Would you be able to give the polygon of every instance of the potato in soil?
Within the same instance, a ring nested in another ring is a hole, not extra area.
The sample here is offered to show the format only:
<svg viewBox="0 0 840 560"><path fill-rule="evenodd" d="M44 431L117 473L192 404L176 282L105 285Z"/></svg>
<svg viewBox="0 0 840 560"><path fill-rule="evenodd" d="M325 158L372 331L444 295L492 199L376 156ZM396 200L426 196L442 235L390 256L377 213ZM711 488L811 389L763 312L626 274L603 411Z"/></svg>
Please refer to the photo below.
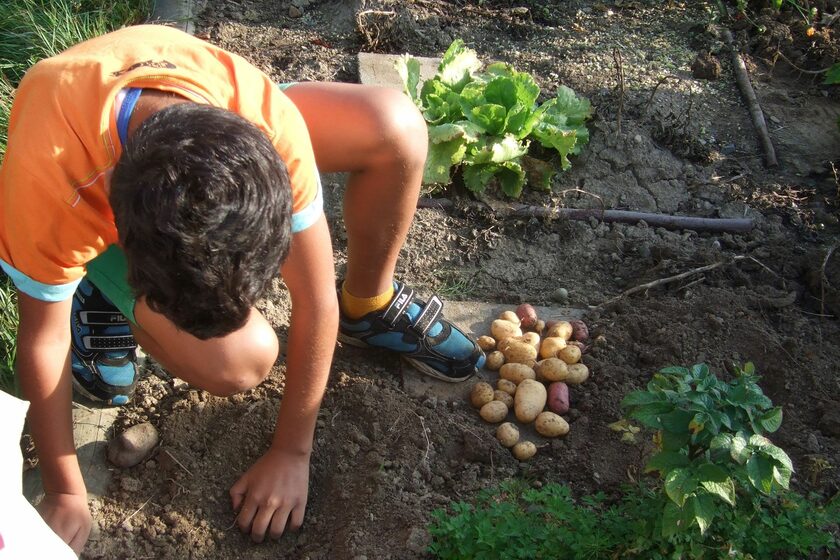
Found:
<svg viewBox="0 0 840 560"><path fill-rule="evenodd" d="M501 390L507 393L512 396L515 394L517 386L514 382L507 379L500 378L497 382L497 389Z"/></svg>
<svg viewBox="0 0 840 560"><path fill-rule="evenodd" d="M499 401L504 403L509 409L513 407L514 401L514 397L508 393L504 391L496 389L493 395L493 400Z"/></svg>
<svg viewBox="0 0 840 560"><path fill-rule="evenodd" d="M538 433L546 437L556 437L566 435L569 431L569 424L559 415L549 411L541 412L536 418L535 423L535 428Z"/></svg>
<svg viewBox="0 0 840 560"><path fill-rule="evenodd" d="M490 336L485 335L478 337L477 342L479 346L483 351L488 352L492 351L496 349L496 340Z"/></svg>
<svg viewBox="0 0 840 560"><path fill-rule="evenodd" d="M485 382L479 382L474 385L470 394L470 400L473 407L480 408L493 400L494 390L491 385Z"/></svg>
<svg viewBox="0 0 840 560"><path fill-rule="evenodd" d="M529 379L536 379L536 372L530 367L528 365L515 363L505 363L499 370L499 374L502 378L510 381L518 385L524 380Z"/></svg>
<svg viewBox="0 0 840 560"><path fill-rule="evenodd" d="M503 446L509 448L514 446L519 440L519 430L512 422L505 422L498 427L496 431L496 437Z"/></svg>
<svg viewBox="0 0 840 560"><path fill-rule="evenodd" d="M505 361L504 354L500 351L496 350L491 352L487 355L485 363L485 367L489 370L493 371L497 371L503 365Z"/></svg>
<svg viewBox="0 0 840 560"><path fill-rule="evenodd" d="M540 346L539 352L540 358L545 358L556 357L559 351L566 347L567 344L565 340L559 337L552 337L550 336L543 339Z"/></svg>
<svg viewBox="0 0 840 560"><path fill-rule="evenodd" d="M536 445L532 442L528 441L522 441L513 445L512 452L515 458L521 461L525 461L533 457L537 451Z"/></svg>
<svg viewBox="0 0 840 560"><path fill-rule="evenodd" d="M566 341L568 341L571 337L573 332L573 328L570 322L566 321L558 321L549 326L546 335L548 337L559 337Z"/></svg>
<svg viewBox="0 0 840 560"><path fill-rule="evenodd" d="M520 319L514 311L506 310L499 315L498 319L503 320L510 322L519 327L521 327L521 323Z"/></svg>
<svg viewBox="0 0 840 560"><path fill-rule="evenodd" d="M537 379L550 382L563 381L568 377L568 366L564 361L559 358L553 357L549 357L538 362L535 366L535 371L537 374Z"/></svg>
<svg viewBox="0 0 840 560"><path fill-rule="evenodd" d="M570 407L569 389L567 384L561 381L557 381L550 384L548 388L548 393L547 404L550 411L556 414L564 414L568 412Z"/></svg>
<svg viewBox="0 0 840 560"><path fill-rule="evenodd" d="M579 362L581 357L581 352L580 348L574 345L567 345L566 347L558 351L557 357L561 359L569 365L574 364Z"/></svg>
<svg viewBox="0 0 840 560"><path fill-rule="evenodd" d="M493 400L482 406L479 412L482 419L490 423L497 423L503 421L508 412L508 407L502 402Z"/></svg>
<svg viewBox="0 0 840 560"><path fill-rule="evenodd" d="M505 357L506 363L516 363L527 364L533 362L537 356L537 351L535 347L519 337L508 339L506 346L502 351Z"/></svg>
<svg viewBox="0 0 840 560"><path fill-rule="evenodd" d="M547 396L547 392L545 386L541 383L532 379L525 379L518 385L516 393L514 397L514 409L517 420L524 423L531 423L542 412L545 407Z"/></svg>
<svg viewBox="0 0 840 560"><path fill-rule="evenodd" d="M496 341L498 348L509 338L521 336L522 332L518 325L502 319L496 319L491 324L491 335Z"/></svg>
<svg viewBox="0 0 840 560"><path fill-rule="evenodd" d="M581 363L568 365L568 375L564 381L568 384L580 384L587 380L589 376L589 370L587 366Z"/></svg>

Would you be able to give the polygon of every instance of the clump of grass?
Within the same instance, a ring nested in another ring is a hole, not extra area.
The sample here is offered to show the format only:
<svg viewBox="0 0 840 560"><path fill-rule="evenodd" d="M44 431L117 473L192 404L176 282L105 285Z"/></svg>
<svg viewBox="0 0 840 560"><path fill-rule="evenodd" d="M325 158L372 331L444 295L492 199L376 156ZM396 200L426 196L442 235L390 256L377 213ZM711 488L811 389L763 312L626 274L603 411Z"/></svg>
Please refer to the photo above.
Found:
<svg viewBox="0 0 840 560"><path fill-rule="evenodd" d="M151 0L4 0L0 6L0 70L15 85L29 67L40 60L54 55L77 43L129 24L140 22L149 12Z"/></svg>

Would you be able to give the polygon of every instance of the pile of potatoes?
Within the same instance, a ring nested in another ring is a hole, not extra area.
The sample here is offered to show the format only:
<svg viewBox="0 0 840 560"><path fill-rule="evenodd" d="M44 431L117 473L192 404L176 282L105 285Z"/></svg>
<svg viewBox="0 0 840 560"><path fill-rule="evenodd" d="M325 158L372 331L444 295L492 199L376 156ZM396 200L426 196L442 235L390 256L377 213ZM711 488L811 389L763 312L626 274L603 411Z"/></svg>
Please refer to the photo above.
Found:
<svg viewBox="0 0 840 560"><path fill-rule="evenodd" d="M539 319L533 307L523 303L515 311L505 311L492 323L490 336L479 336L478 343L487 354L486 367L500 374L495 389L489 382L476 383L470 392L470 401L485 421L496 424L502 422L495 434L502 445L511 449L514 456L522 462L536 455L537 448L533 442L521 441L518 427L513 422L504 422L512 407L517 421L523 424L534 423L535 430L544 437L558 437L569 433L569 425L562 417L569 409L569 386L583 383L589 376L589 369L579 361L586 348L584 343L589 337L587 325L579 320L545 322Z"/></svg>

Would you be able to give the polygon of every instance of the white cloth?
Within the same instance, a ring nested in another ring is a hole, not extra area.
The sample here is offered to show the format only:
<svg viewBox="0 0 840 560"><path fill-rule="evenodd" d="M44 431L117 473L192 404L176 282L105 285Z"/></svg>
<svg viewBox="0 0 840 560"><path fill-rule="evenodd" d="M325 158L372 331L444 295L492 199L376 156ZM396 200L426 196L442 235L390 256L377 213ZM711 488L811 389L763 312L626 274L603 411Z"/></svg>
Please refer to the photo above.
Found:
<svg viewBox="0 0 840 560"><path fill-rule="evenodd" d="M20 438L29 404L0 390L0 560L10 560L44 558L63 560L75 559L77 555L46 524L37 512L22 495L22 457L20 449Z"/></svg>

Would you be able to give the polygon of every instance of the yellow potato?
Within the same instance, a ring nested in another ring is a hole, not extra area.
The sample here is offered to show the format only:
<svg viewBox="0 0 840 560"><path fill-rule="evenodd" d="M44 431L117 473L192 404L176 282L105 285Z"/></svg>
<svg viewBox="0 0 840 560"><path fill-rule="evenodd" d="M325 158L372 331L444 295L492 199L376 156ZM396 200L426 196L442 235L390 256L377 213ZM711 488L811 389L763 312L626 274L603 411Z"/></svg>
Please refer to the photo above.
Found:
<svg viewBox="0 0 840 560"><path fill-rule="evenodd" d="M537 351L535 347L528 343L518 338L511 338L506 341L507 343L502 351L505 357L506 363L517 363L526 364L532 362L537 356Z"/></svg>
<svg viewBox="0 0 840 560"><path fill-rule="evenodd" d="M485 367L489 370L493 371L497 371L504 364L505 360L504 356L502 352L497 350L492 352L487 355L485 363Z"/></svg>
<svg viewBox="0 0 840 560"><path fill-rule="evenodd" d="M535 444L529 441L522 441L513 445L512 452L516 459L521 461L525 461L533 457L537 451Z"/></svg>
<svg viewBox="0 0 840 560"><path fill-rule="evenodd" d="M568 366L564 361L559 358L550 357L538 362L535 368L537 375L537 379L548 382L564 381L568 376Z"/></svg>
<svg viewBox="0 0 840 560"><path fill-rule="evenodd" d="M519 339L529 344L535 348L535 350L539 350L541 340L540 335L535 332L525 332Z"/></svg>
<svg viewBox="0 0 840 560"><path fill-rule="evenodd" d="M503 312L499 315L498 319L507 321L512 323L518 327L522 324L517 314L513 311L508 310Z"/></svg>
<svg viewBox="0 0 840 560"><path fill-rule="evenodd" d="M545 328L545 321L538 319L535 324L534 329L536 333L542 334Z"/></svg>
<svg viewBox="0 0 840 560"><path fill-rule="evenodd" d="M496 431L496 437L503 446L507 448L513 447L519 441L519 430L513 423L507 422L499 426Z"/></svg>
<svg viewBox="0 0 840 560"><path fill-rule="evenodd" d="M491 334L496 341L498 347L501 347L504 341L512 337L522 336L522 331L518 325L502 319L495 319L491 325Z"/></svg>
<svg viewBox="0 0 840 560"><path fill-rule="evenodd" d="M497 389L501 390L507 393L512 396L515 394L517 386L514 382L507 379L500 378L497 382Z"/></svg>
<svg viewBox="0 0 840 560"><path fill-rule="evenodd" d="M566 321L559 321L548 329L547 337L558 337L563 339L567 341L571 338L573 331L573 327L570 322Z"/></svg>
<svg viewBox="0 0 840 560"><path fill-rule="evenodd" d="M491 385L485 382L479 382L474 385L470 394L470 400L472 405L477 408L481 408L481 407L494 399L494 391Z"/></svg>
<svg viewBox="0 0 840 560"><path fill-rule="evenodd" d="M496 389L493 394L493 399L504 403L509 409L513 406L514 402L513 396L506 392L501 390Z"/></svg>
<svg viewBox="0 0 840 560"><path fill-rule="evenodd" d="M568 384L580 384L587 380L589 376L589 370L587 366L581 363L568 365L568 376L564 381Z"/></svg>
<svg viewBox="0 0 840 560"><path fill-rule="evenodd" d="M479 412L481 418L490 423L497 423L502 421L507 416L508 408L503 402L494 400L482 406Z"/></svg>
<svg viewBox="0 0 840 560"><path fill-rule="evenodd" d="M489 336L484 335L477 338L477 342L479 346L482 350L486 352L494 350L496 347L496 343L495 339Z"/></svg>
<svg viewBox="0 0 840 560"><path fill-rule="evenodd" d="M536 378L536 374L532 368L525 364L511 363L505 363L499 370L499 374L502 378L510 381L514 383L518 386L523 380L529 379L533 380Z"/></svg>
<svg viewBox="0 0 840 560"><path fill-rule="evenodd" d="M574 345L567 345L566 347L558 351L557 356L559 358L569 365L574 364L580 361L581 357L581 352L580 348Z"/></svg>
<svg viewBox="0 0 840 560"><path fill-rule="evenodd" d="M535 428L538 433L546 437L555 437L565 435L569 432L569 425L562 417L552 412L546 411L541 413L536 417L535 424Z"/></svg>
<svg viewBox="0 0 840 560"><path fill-rule="evenodd" d="M542 340L539 351L540 358L545 358L556 357L557 353L567 345L566 340L559 337L547 337Z"/></svg>
<svg viewBox="0 0 840 560"><path fill-rule="evenodd" d="M547 399L547 391L545 386L541 383L533 379L525 379L518 385L516 393L514 397L514 409L516 417L520 422L529 423L535 420L545 407Z"/></svg>

